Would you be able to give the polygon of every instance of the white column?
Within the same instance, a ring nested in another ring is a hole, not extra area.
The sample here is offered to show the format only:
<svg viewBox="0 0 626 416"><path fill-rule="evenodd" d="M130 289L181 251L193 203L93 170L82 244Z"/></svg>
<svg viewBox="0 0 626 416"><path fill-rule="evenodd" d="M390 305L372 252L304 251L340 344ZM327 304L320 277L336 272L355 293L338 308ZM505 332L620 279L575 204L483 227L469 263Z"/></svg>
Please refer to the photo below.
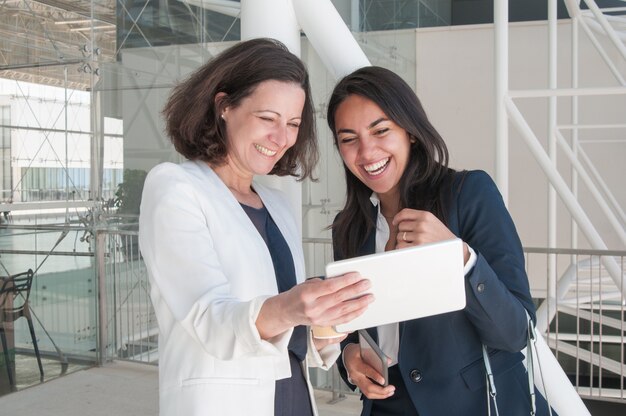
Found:
<svg viewBox="0 0 626 416"><path fill-rule="evenodd" d="M572 30L572 44L571 51L572 55L571 59L572 71L572 89L578 88L578 59L579 37L579 16L572 16L571 20ZM572 217L571 222L571 248L578 248L578 229L576 221ZM578 126L578 97L573 95L572 99L571 120L574 126ZM578 128L573 128L571 139L574 156L578 160L579 139ZM578 199L578 178L576 170L572 166L571 173L571 185L574 196ZM574 256L572 256L572 262L575 261Z"/></svg>
<svg viewBox="0 0 626 416"><path fill-rule="evenodd" d="M296 19L291 0L241 0L241 40L247 40L260 37L268 37L276 39L284 43L292 53L299 57L301 48L300 43L300 27Z"/></svg>
<svg viewBox="0 0 626 416"><path fill-rule="evenodd" d="M324 64L334 77L338 79L359 68L371 65L350 31L330 0L293 0L294 10L299 23Z"/></svg>
<svg viewBox="0 0 626 416"><path fill-rule="evenodd" d="M300 33L299 25L296 19L291 0L241 0L241 39L246 40L261 37L268 37L276 39L285 44L292 53L299 57L301 52ZM266 176L259 179L262 183L282 191L286 194L293 208L295 217L298 222L299 229L302 230L302 190L301 183L297 182L295 178L289 177Z"/></svg>
<svg viewBox="0 0 626 416"><path fill-rule="evenodd" d="M548 0L548 34L549 48L548 53L549 57L548 68L548 88L552 90L557 89L557 7L556 0ZM548 155L555 169L557 169L557 157L556 136L557 114L557 96L551 95L548 99L548 133L547 137L548 149ZM549 248L556 248L557 244L557 196L555 188L549 182L548 187L548 232L547 239ZM551 253L548 257L548 265L547 298L549 314L556 312L557 305L556 290L557 281L556 274L556 255Z"/></svg>

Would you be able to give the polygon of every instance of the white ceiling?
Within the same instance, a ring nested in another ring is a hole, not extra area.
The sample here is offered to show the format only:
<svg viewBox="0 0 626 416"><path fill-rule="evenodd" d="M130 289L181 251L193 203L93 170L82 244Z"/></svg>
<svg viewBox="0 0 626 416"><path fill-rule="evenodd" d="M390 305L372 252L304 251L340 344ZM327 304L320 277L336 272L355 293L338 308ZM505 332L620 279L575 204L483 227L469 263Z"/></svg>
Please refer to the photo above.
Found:
<svg viewBox="0 0 626 416"><path fill-rule="evenodd" d="M74 0L70 1L56 0L29 1L23 0L0 0L0 77L27 81L49 85L64 86L75 89L89 89L93 82L94 72L100 62L114 60L116 50L116 0ZM90 52L96 50L96 55Z"/></svg>

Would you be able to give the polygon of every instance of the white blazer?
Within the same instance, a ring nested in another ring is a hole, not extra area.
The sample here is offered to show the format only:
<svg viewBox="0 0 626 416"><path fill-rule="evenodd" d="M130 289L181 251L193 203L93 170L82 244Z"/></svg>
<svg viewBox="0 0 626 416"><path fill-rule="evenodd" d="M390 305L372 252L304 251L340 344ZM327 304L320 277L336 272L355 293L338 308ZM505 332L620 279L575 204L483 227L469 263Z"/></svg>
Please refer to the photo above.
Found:
<svg viewBox="0 0 626 416"><path fill-rule="evenodd" d="M291 377L287 348L292 329L270 340L261 340L255 322L263 302L278 292L272 260L265 242L235 198L218 176L203 162L189 161L181 164L164 163L153 168L146 178L141 204L139 240L151 284L151 296L159 326L159 370L160 416L214 415L218 416L273 415L275 380ZM255 182L253 186L283 235L291 251L298 283L306 278L300 234L288 202L280 192ZM324 348L318 355L309 336L308 363L327 369L339 356L339 348L335 345ZM310 382L309 389L315 413L315 405Z"/></svg>

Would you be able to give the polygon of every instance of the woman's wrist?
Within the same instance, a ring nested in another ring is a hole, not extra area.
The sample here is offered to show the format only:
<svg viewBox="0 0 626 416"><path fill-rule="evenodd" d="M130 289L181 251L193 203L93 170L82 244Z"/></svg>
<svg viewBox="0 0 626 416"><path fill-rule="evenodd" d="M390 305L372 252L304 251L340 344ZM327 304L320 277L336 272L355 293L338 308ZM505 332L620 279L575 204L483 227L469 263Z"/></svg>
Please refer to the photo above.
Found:
<svg viewBox="0 0 626 416"><path fill-rule="evenodd" d="M352 348L358 348L358 344L356 343L349 343L343 348L341 356L342 362L344 367L346 371L346 377L348 382L353 385L356 385L350 376L350 373L347 366L346 367L345 354Z"/></svg>
<svg viewBox="0 0 626 416"><path fill-rule="evenodd" d="M257 317L255 324L261 338L264 339L270 339L290 329L296 325L289 318L290 314L283 311L283 293L266 299L261 308Z"/></svg>

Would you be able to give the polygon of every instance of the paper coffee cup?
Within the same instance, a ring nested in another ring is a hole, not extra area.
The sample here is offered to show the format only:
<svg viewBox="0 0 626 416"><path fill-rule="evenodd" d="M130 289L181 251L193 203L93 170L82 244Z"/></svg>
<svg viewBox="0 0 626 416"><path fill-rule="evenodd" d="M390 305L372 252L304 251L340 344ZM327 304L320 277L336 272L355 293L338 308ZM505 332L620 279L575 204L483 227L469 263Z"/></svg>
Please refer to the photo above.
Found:
<svg viewBox="0 0 626 416"><path fill-rule="evenodd" d="M329 327L312 326L313 337L315 338L322 339L326 339L340 337L344 336L344 333L340 333L335 331L333 327L327 326Z"/></svg>

